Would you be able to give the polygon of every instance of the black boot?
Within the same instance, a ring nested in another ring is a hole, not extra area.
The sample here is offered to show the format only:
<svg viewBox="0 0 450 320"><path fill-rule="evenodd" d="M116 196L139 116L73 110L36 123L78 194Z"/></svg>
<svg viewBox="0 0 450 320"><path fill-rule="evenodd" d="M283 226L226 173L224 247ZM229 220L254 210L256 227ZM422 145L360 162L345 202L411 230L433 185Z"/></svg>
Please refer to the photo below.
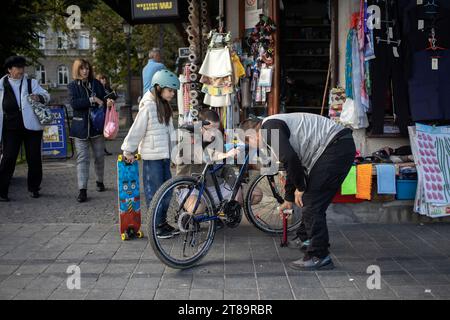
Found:
<svg viewBox="0 0 450 320"><path fill-rule="evenodd" d="M78 202L82 203L87 201L87 190L85 189L80 189L80 190L77 200Z"/></svg>
<svg viewBox="0 0 450 320"><path fill-rule="evenodd" d="M40 196L40 195L39 191L31 191L30 194L31 197L34 198L39 198Z"/></svg>
<svg viewBox="0 0 450 320"><path fill-rule="evenodd" d="M97 187L96 188L97 191L100 192L104 192L105 190L105 188L104 183L98 182L96 182Z"/></svg>

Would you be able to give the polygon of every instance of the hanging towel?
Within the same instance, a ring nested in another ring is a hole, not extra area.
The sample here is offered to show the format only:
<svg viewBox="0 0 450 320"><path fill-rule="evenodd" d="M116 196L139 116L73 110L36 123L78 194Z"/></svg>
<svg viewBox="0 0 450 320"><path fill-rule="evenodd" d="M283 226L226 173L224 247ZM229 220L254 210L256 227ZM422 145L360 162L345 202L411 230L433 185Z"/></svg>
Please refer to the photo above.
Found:
<svg viewBox="0 0 450 320"><path fill-rule="evenodd" d="M376 166L377 174L377 190L378 194L396 194L396 179L395 166L390 164L385 164Z"/></svg>
<svg viewBox="0 0 450 320"><path fill-rule="evenodd" d="M361 199L367 200L371 200L372 178L372 172L373 168L372 164L365 164L361 165L357 165L357 191L356 198Z"/></svg>
<svg viewBox="0 0 450 320"><path fill-rule="evenodd" d="M357 192L357 185L356 170L356 166L352 166L347 176L342 185L341 192L342 195L355 195Z"/></svg>

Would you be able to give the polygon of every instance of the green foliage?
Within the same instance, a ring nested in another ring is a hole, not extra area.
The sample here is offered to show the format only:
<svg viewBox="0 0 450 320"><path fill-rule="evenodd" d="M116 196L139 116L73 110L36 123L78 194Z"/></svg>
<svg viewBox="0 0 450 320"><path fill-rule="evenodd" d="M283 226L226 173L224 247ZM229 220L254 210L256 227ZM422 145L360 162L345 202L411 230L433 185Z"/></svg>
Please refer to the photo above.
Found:
<svg viewBox="0 0 450 320"><path fill-rule="evenodd" d="M2 30L2 39L0 43L0 64L9 56L16 54L20 54L26 56L34 62L39 58L42 57L42 53L37 49L39 39L38 32L47 30L48 24L59 30L66 30L65 20L67 7L73 4L78 5L82 11L86 12L93 9L98 1L96 0L78 0L74 1L68 0L10 0L2 2L2 7L0 11L0 30Z"/></svg>
<svg viewBox="0 0 450 320"><path fill-rule="evenodd" d="M55 30L59 30L68 33L69 31L66 25L67 14L66 10L71 5L78 5L81 10L81 22L90 29L92 37L96 38L96 48L92 51L93 61L96 71L111 77L112 83L117 85L124 84L127 78L127 58L126 37L124 33L122 24L124 20L102 1L96 0L9 0L2 3L2 10L0 10L0 30L8 32L2 32L2 40L0 44L0 65L9 56L15 54L24 55L34 62L43 57L42 53L38 48L39 32L47 29L49 25ZM134 27L130 42L131 70L133 75L140 76L142 69L148 61L148 52L155 47L159 47L160 39L159 25L140 25ZM177 54L179 47L183 46L183 42L174 25L164 25L163 42L163 63L173 71ZM138 47L143 51L144 58L139 61L138 54Z"/></svg>
<svg viewBox="0 0 450 320"><path fill-rule="evenodd" d="M127 54L126 37L123 30L123 25L124 20L108 6L104 3L100 1L93 10L84 15L82 22L91 30L91 34L96 40L96 47L93 53L95 70L99 73L105 74L111 78L113 84L118 85L125 84L127 77ZM130 65L133 76L141 76L142 69L148 61L148 54L151 49L155 47L159 47L160 38L159 25L139 25L134 27L130 40ZM176 57L173 56L178 52L178 48L183 45L181 37L178 33L174 25L165 25L163 36L164 45L163 50L163 63L170 69L174 69ZM144 56L142 60L139 59L138 54L139 48Z"/></svg>

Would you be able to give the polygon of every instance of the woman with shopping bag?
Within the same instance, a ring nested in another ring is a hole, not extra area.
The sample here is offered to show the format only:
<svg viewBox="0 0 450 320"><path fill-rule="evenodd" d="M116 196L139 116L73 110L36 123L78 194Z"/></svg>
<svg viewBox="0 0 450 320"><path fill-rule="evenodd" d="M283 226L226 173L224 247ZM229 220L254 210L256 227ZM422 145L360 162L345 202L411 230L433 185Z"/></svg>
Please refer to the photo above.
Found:
<svg viewBox="0 0 450 320"><path fill-rule="evenodd" d="M70 137L74 138L77 155L77 174L79 194L77 198L77 202L86 202L90 163L90 155L89 146L93 150L95 161L95 170L97 178L96 183L96 189L99 193L105 191L104 181L104 139L103 135L105 119L105 107L109 108L113 105L114 101L107 98L103 86L98 80L94 78L93 69L90 63L84 59L76 59L73 65L72 74L74 81L68 85L70 103L73 110L72 124L70 130Z"/></svg>

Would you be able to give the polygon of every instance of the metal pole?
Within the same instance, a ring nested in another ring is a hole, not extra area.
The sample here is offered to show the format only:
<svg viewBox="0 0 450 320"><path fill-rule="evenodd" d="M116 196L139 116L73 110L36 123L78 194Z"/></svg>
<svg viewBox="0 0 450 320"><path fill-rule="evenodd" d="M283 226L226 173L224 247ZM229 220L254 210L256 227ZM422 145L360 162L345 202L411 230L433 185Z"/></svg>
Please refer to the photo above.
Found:
<svg viewBox="0 0 450 320"><path fill-rule="evenodd" d="M131 77L132 79L131 71L130 50L130 45L131 35L127 34L126 42L127 50L127 69L128 73L127 80L127 90L126 103L129 109L127 113L127 118L126 123L127 127L130 127L133 121L132 116L132 108L131 87Z"/></svg>
<svg viewBox="0 0 450 320"><path fill-rule="evenodd" d="M219 0L219 32L225 32L224 29L225 22L224 21L225 12L224 7L224 0Z"/></svg>
<svg viewBox="0 0 450 320"><path fill-rule="evenodd" d="M163 57L164 38L164 26L163 24L159 24L159 48L161 53L161 57Z"/></svg>

